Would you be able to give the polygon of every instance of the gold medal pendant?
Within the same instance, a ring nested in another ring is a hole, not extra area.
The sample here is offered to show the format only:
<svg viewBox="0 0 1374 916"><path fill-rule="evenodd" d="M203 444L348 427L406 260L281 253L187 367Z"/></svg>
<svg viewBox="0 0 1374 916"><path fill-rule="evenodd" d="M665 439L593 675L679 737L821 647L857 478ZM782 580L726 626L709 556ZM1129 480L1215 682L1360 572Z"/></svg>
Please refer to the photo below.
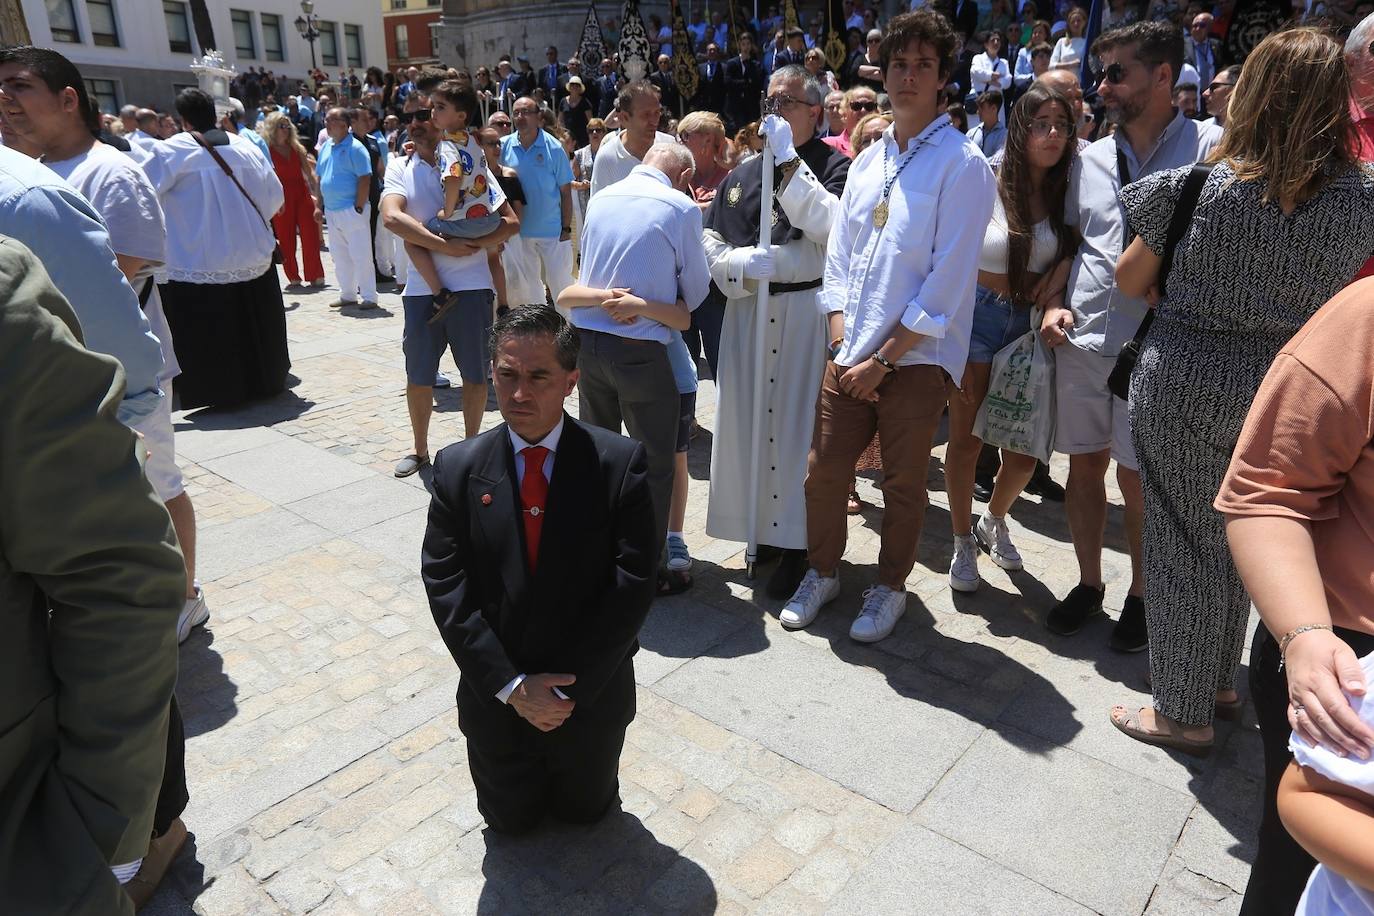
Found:
<svg viewBox="0 0 1374 916"><path fill-rule="evenodd" d="M873 211L873 222L879 228L884 227L887 221L889 212L889 205L886 197L883 197L875 207Z"/></svg>

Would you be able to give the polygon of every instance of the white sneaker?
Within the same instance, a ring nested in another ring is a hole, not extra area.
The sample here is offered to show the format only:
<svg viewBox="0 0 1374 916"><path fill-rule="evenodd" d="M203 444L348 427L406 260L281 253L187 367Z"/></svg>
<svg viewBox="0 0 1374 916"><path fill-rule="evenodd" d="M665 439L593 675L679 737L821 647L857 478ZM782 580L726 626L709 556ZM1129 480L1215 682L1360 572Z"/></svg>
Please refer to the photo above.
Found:
<svg viewBox="0 0 1374 916"><path fill-rule="evenodd" d="M808 569L794 594L780 612L779 619L783 626L790 629L804 628L813 622L822 607L839 595L840 585L837 576L823 578L815 569Z"/></svg>
<svg viewBox="0 0 1374 916"><path fill-rule="evenodd" d="M974 535L979 546L988 553L993 562L1002 569L1009 571L1018 571L1023 569L1023 562L1021 556L1010 539L1008 527L1004 518L997 518L987 512L982 515L974 529Z"/></svg>
<svg viewBox="0 0 1374 916"><path fill-rule="evenodd" d="M883 585L876 585L866 591L860 613L852 625L850 631L851 638L857 641L870 643L880 641L890 634L905 611L906 603L906 591L897 592Z"/></svg>
<svg viewBox="0 0 1374 916"><path fill-rule="evenodd" d="M955 591L970 593L977 590L981 581L978 569L978 546L973 535L954 536L954 552L949 573L949 585Z"/></svg>
<svg viewBox="0 0 1374 916"><path fill-rule="evenodd" d="M205 623L209 617L209 612L202 589L197 584L195 588L196 598L187 599L179 616L177 631L178 643L185 643L193 628Z"/></svg>

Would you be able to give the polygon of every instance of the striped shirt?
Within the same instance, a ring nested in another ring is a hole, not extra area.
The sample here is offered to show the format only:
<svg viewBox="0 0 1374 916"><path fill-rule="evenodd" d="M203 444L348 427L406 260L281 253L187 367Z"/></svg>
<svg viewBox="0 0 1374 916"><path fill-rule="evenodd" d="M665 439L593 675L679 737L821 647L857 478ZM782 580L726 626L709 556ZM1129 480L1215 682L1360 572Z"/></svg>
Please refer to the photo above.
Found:
<svg viewBox="0 0 1374 916"><path fill-rule="evenodd" d="M589 203L582 239L581 283L592 288L626 288L647 301L672 303L681 298L691 311L697 309L709 290L710 278L702 241L701 209L685 194L672 188L663 172L651 166L639 165L624 179L597 193ZM670 344L672 331L661 323L641 317L629 324L619 324L600 308L572 309L572 321L578 328Z"/></svg>

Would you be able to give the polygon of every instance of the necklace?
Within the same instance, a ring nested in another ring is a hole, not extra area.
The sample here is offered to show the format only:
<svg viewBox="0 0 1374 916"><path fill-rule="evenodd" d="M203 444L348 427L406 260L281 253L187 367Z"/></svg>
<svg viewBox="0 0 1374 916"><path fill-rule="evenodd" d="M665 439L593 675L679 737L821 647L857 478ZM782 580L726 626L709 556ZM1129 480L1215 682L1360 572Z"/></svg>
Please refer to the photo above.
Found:
<svg viewBox="0 0 1374 916"><path fill-rule="evenodd" d="M915 147L904 154L894 170L892 159L884 154L884 185L880 201L875 206L872 213L874 225L880 229L885 226L889 216L889 197L898 177L920 149L930 141L940 128L950 123L947 118L927 134Z"/></svg>

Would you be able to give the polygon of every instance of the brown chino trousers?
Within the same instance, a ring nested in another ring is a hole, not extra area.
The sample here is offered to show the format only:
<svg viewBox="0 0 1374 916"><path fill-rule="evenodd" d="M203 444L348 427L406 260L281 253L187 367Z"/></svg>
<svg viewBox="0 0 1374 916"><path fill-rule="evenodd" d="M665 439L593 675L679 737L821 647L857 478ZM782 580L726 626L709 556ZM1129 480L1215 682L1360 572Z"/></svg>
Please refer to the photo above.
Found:
<svg viewBox="0 0 1374 916"><path fill-rule="evenodd" d="M878 582L900 592L915 563L928 498L926 486L928 460L947 397L947 377L942 367L931 365L900 366L879 384L877 403L863 402L840 391L839 378L847 368L828 362L817 402L815 424L805 487L810 567L833 575L844 553L848 527L846 502L855 463L877 431L881 444L884 504L878 570Z"/></svg>

